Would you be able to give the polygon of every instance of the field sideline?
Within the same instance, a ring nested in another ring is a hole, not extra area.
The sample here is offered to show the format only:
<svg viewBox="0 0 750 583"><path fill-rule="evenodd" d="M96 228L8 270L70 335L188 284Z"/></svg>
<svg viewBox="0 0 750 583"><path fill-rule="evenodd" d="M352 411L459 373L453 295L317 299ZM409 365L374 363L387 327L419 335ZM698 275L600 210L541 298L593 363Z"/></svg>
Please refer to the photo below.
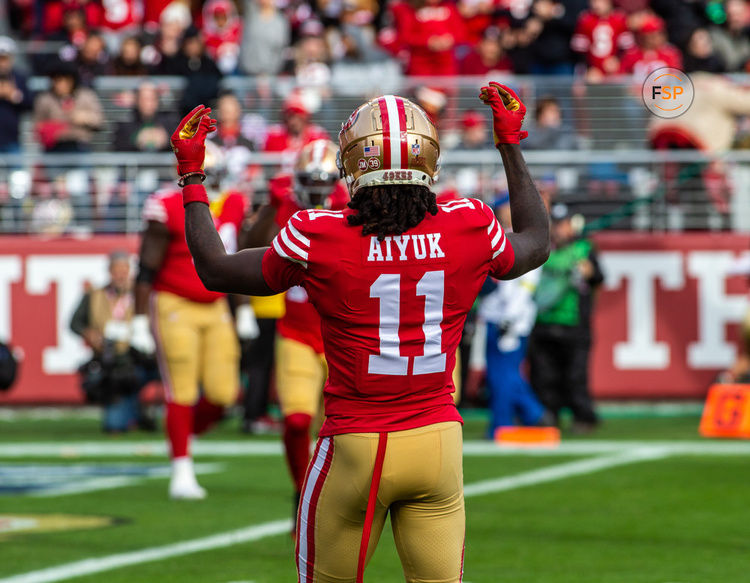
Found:
<svg viewBox="0 0 750 583"><path fill-rule="evenodd" d="M750 442L703 440L698 437L696 411L685 409L667 416L609 415L598 435L587 438L565 436L560 448L528 450L501 448L480 439L484 422L470 415L465 428L465 474L467 506L466 582L593 583L722 583L747 580L749 510L746 500L750 471ZM100 436L96 418L61 416L54 420L0 414L0 583L39 583L56 581L262 583L295 581L289 526L290 489L278 439L240 436L230 421L210 438L196 443L196 457L210 498L201 502L171 502L166 499L167 461L163 442L152 435L132 434L120 439ZM366 574L366 581L395 582L403 580L388 526ZM108 519L103 525L63 531L48 529L25 531L22 525L54 515ZM31 475L42 485L35 491L22 491L21 483ZM63 475L72 474L77 488L61 482ZM13 531L11 517L22 527Z"/></svg>

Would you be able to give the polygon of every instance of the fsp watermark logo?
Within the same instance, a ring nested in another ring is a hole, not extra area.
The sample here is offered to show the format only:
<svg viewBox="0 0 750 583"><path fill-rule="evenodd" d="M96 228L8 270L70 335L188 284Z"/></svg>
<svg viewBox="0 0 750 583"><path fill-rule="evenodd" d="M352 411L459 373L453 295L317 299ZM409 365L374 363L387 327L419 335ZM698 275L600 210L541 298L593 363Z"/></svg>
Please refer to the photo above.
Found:
<svg viewBox="0 0 750 583"><path fill-rule="evenodd" d="M642 89L642 97L646 108L656 116L669 119L678 117L687 111L692 104L694 96L694 88L691 80L687 74L678 69L666 67L653 71L644 81Z"/></svg>

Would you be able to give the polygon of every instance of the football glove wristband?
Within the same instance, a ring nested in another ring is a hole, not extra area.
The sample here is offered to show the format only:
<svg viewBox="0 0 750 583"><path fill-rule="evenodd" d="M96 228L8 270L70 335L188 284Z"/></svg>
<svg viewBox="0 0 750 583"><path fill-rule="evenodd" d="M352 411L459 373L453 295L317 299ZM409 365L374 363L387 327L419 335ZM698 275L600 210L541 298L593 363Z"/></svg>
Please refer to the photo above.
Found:
<svg viewBox="0 0 750 583"><path fill-rule="evenodd" d="M183 206L185 206L192 202L200 202L209 205L209 201L205 187L201 184L190 184L192 185L183 186L182 190L183 200Z"/></svg>

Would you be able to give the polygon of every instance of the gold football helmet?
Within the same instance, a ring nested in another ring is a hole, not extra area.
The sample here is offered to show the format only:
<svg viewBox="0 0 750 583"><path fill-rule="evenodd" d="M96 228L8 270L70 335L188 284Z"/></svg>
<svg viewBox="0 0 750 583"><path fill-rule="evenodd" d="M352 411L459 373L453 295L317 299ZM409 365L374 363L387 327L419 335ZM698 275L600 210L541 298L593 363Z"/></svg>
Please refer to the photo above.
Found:
<svg viewBox="0 0 750 583"><path fill-rule="evenodd" d="M311 142L303 147L298 156L294 171L295 195L299 204L306 208L323 208L328 206L329 197L340 176L336 161L338 149L332 141L324 139L319 139Z"/></svg>
<svg viewBox="0 0 750 583"><path fill-rule="evenodd" d="M342 126L339 136L339 167L353 196L362 186L394 184L412 184L430 186L437 180L439 171L438 159L440 152L437 130L423 109L405 98L391 95L386 95L371 100L356 109Z"/></svg>

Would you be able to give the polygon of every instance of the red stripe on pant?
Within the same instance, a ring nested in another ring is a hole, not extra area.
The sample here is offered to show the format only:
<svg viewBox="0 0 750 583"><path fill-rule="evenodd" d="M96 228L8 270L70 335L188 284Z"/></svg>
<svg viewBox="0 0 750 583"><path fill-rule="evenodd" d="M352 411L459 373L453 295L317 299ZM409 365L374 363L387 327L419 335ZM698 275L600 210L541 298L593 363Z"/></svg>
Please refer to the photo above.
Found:
<svg viewBox="0 0 750 583"><path fill-rule="evenodd" d="M300 546L300 533L299 531L301 523L300 519L304 501L301 498L297 511L295 541L295 557L299 558ZM311 459L311 463L308 465L307 472L304 479L301 491L302 494L306 491L310 473L313 464L319 455L321 440L318 440Z"/></svg>
<svg viewBox="0 0 750 583"><path fill-rule="evenodd" d="M382 154L383 158L383 167L387 169L391 169L391 130L386 100L382 98L378 100L378 105L380 110L383 140L383 150Z"/></svg>
<svg viewBox="0 0 750 583"><path fill-rule="evenodd" d="M465 533L462 545L461 562L460 572L459 579L459 583L463 582L464 568L465 546Z"/></svg>
<svg viewBox="0 0 750 583"><path fill-rule="evenodd" d="M364 572L366 560L367 551L369 544L375 509L386 449L388 433L379 433L378 446L368 498L368 502L363 529L358 561L356 580L357 583L363 583Z"/></svg>
<svg viewBox="0 0 750 583"><path fill-rule="evenodd" d="M309 470L302 496L298 518L297 565L299 574L298 579L299 583L312 583L314 576L315 544L314 536L315 532L315 521L318 501L330 468L333 455L334 443L332 437L320 439L316 455ZM302 518L306 510L307 516L307 525L304 538L306 557L300 555L302 533L300 529L305 528ZM319 459L323 441L327 441L327 448L322 466L316 471L316 465ZM307 492L310 487L309 480L314 480L308 503ZM304 580L302 573L304 569Z"/></svg>

